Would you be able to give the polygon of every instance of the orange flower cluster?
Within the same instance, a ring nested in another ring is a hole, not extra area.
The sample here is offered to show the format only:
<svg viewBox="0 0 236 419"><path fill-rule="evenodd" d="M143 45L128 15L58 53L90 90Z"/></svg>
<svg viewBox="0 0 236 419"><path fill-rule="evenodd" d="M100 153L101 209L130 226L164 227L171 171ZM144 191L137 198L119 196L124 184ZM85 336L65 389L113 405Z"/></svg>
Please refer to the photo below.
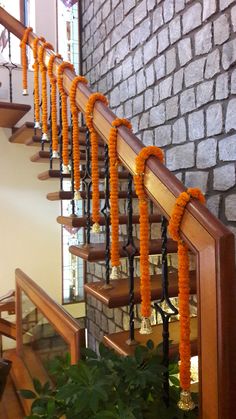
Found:
<svg viewBox="0 0 236 419"><path fill-rule="evenodd" d="M64 88L63 83L63 74L65 69L69 69L73 72L75 72L73 64L72 64L68 62L63 62L58 68L58 73L57 71L58 79L58 86L61 97L62 119L62 152L63 168L63 172L68 174L69 170L69 141L68 131L67 108L67 94Z"/></svg>
<svg viewBox="0 0 236 419"><path fill-rule="evenodd" d="M99 202L99 179L98 156L98 135L93 125L93 112L96 101L100 101L107 105L108 103L107 99L103 95L99 93L93 93L89 98L86 107L85 112L86 124L90 132L91 144L92 162L91 160L92 172L92 183L93 187L92 196L92 219L94 223L92 232L99 232L100 230L99 221L100 217L99 212L100 207Z"/></svg>
<svg viewBox="0 0 236 419"><path fill-rule="evenodd" d="M51 55L49 59L48 66L48 74L50 82L51 88L51 113L52 135L52 157L55 158L59 158L58 145L58 140L57 119L57 80L53 72L53 67L55 59L57 58L61 59L62 58L60 54L55 54L57 55Z"/></svg>
<svg viewBox="0 0 236 419"><path fill-rule="evenodd" d="M33 29L30 27L29 27L25 29L20 45L21 51L22 71L22 75L23 95L28 95L27 84L27 75L28 63L26 51L26 46L28 42L28 38L30 31L31 33Z"/></svg>
<svg viewBox="0 0 236 419"><path fill-rule="evenodd" d="M136 158L135 162L136 164L136 173L134 177L135 190L139 200L140 226L140 269L141 281L140 285L141 301L141 312L142 316L146 318L150 317L151 313L151 290L150 283L149 260L149 225L148 202L147 196L144 187L145 166L147 160L150 156L154 156L163 163L164 158L163 153L161 149L155 146L149 146L142 149Z"/></svg>
<svg viewBox="0 0 236 419"><path fill-rule="evenodd" d="M112 127L110 131L108 143L109 147L110 171L110 209L111 225L112 229L111 234L111 263L112 267L117 267L120 265L119 246L119 218L118 195L118 166L117 143L118 127L123 125L130 129L132 128L131 124L127 119L122 119L116 118L112 123Z"/></svg>
<svg viewBox="0 0 236 419"><path fill-rule="evenodd" d="M72 137L73 155L73 164L74 182L75 192L74 199L81 199L79 189L80 191L80 158L79 137L78 114L78 109L76 103L76 94L78 83L82 83L86 84L88 83L85 77L81 76L76 76L72 82L70 92L70 106L72 115L73 133Z"/></svg>
<svg viewBox="0 0 236 419"><path fill-rule="evenodd" d="M178 241L178 263L179 299L180 330L180 343L179 347L180 357L180 384L182 389L189 392L191 379L190 375L191 359L190 332L190 322L189 299L189 292L190 288L189 283L189 266L188 249L187 244L183 242L180 236L180 226L185 211L185 207L192 198L198 199L201 203L205 203L205 199L201 192L198 188L190 188L185 192L181 193L177 199L169 222L169 232L174 241Z"/></svg>
<svg viewBox="0 0 236 419"><path fill-rule="evenodd" d="M44 62L44 56L45 48L52 50L54 50L53 46L49 43L48 42L44 42L42 46L39 47L38 54L38 60L39 62L42 81L42 134L43 132L42 140L47 141L48 141L48 122L47 101L47 68Z"/></svg>
<svg viewBox="0 0 236 419"><path fill-rule="evenodd" d="M38 51L38 47L39 41L45 42L45 39L42 37L38 38L38 37L34 39L33 44L33 48L32 46L33 51L34 63L33 67L34 71L34 110L35 124L35 128L40 128L40 110L39 89L39 72Z"/></svg>

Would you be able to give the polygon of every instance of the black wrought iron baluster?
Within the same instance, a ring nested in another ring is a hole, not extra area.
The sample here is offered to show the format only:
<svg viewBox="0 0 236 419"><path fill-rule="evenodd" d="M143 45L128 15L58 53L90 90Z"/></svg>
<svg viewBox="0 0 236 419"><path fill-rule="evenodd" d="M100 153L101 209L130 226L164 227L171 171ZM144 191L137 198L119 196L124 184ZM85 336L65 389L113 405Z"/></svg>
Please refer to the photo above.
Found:
<svg viewBox="0 0 236 419"><path fill-rule="evenodd" d="M86 131L85 153L86 162L82 179L83 188L85 193L86 201L85 207L84 210L86 218L86 224L85 231L86 229L85 240L86 244L90 244L91 238L91 190L92 186L91 175L91 163L90 142L90 134L88 128Z"/></svg>
<svg viewBox="0 0 236 419"><path fill-rule="evenodd" d="M127 212L128 216L127 231L127 236L128 236L126 245L124 246L124 250L126 251L128 258L129 283L129 338L127 341L127 345L134 345L138 343L135 341L134 332L134 310L135 306L134 301L134 260L136 249L134 242L133 233L133 199L132 195L133 191L132 184L133 186L133 178L131 174L129 174L128 182L127 195Z"/></svg>
<svg viewBox="0 0 236 419"><path fill-rule="evenodd" d="M53 165L52 148L52 110L51 93L51 84L50 86L50 101L50 106L49 123L49 128L50 126L49 133L50 137L49 144L50 162L49 167L51 171L53 169Z"/></svg>
<svg viewBox="0 0 236 419"><path fill-rule="evenodd" d="M61 97L59 97L59 129L58 136L60 155L60 190L63 190L63 159L62 155L63 147L62 126L62 110Z"/></svg>
<svg viewBox="0 0 236 419"><path fill-rule="evenodd" d="M71 184L72 198L71 203L72 215L75 216L75 202L74 195L75 191L74 186L74 174L73 155L73 123L72 116L71 114L70 123L70 134L69 132L70 138L70 153L71 171Z"/></svg>
<svg viewBox="0 0 236 419"><path fill-rule="evenodd" d="M109 197L110 199L109 177L109 151L108 144L104 146L105 151L105 155L104 159L105 167L104 176L105 174L104 185L104 190L105 194L104 205L101 211L104 216L105 222L105 283L104 287L106 288L111 287L110 282L110 204Z"/></svg>
<svg viewBox="0 0 236 419"><path fill-rule="evenodd" d="M3 62L3 67L4 67L8 70L9 74L9 96L11 104L13 100L13 89L12 76L12 72L16 67L17 69L17 65L12 62L11 49L11 34L9 30L8 31L8 62L4 63Z"/></svg>

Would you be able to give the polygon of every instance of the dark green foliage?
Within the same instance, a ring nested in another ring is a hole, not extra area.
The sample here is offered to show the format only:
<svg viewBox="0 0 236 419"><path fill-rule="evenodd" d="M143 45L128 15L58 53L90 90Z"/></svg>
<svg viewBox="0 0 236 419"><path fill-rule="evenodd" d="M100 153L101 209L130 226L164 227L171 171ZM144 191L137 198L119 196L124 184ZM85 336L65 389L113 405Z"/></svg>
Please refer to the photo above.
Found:
<svg viewBox="0 0 236 419"><path fill-rule="evenodd" d="M179 399L179 382L175 375L178 371L177 362L169 365L170 397L168 408L163 400L163 375L168 372L163 365L160 347L154 348L153 342L149 341L146 347L137 346L134 357L122 357L100 344L100 358L90 349L83 349L83 360L79 361L78 365L70 365L70 360L68 356L64 358L57 358L50 362L50 372L56 385L52 388L47 382L43 385L35 378L34 383L35 393L25 390L21 390L21 395L26 398L35 399L32 405L31 415L26 418L31 419L45 418L50 419L58 419L62 417L69 419L169 419L197 418L196 411L185 415L176 407Z"/></svg>

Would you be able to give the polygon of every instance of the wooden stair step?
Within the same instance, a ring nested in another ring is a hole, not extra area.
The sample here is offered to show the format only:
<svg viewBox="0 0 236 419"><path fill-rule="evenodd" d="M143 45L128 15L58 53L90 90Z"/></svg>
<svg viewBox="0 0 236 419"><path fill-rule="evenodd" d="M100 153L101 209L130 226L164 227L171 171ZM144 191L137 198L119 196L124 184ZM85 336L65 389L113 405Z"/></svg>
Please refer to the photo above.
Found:
<svg viewBox="0 0 236 419"><path fill-rule="evenodd" d="M32 122L25 122L21 127L17 128L13 128L13 133L9 139L9 142L14 143L25 144L26 141L30 139L34 134L34 123ZM37 129L37 134L40 135L40 130Z"/></svg>
<svg viewBox="0 0 236 419"><path fill-rule="evenodd" d="M76 246L74 245L69 247L70 253L75 255L89 262L94 262L101 261L105 260L105 243L91 243L93 244ZM152 255L160 254L162 247L162 243L161 239L153 239L155 240L150 240L149 245L149 254ZM167 239L167 253L177 253L177 244L171 239ZM119 247L120 257L127 257L127 254L123 248L126 242L120 242ZM138 239L135 239L134 241L136 249L137 249L135 255L139 257L139 247L140 243Z"/></svg>
<svg viewBox="0 0 236 419"><path fill-rule="evenodd" d="M134 355L135 351L136 345L129 345L126 343L129 338L129 331L124 331L104 336L103 341L105 345L114 350L119 354L125 356L130 356ZM159 325L153 326L153 330L152 334L146 335L140 335L139 330L135 330L135 340L140 344L145 346L148 340L153 340L155 347L163 341L162 332L163 332L163 328L162 324L157 324ZM169 323L169 332L170 334L169 338L172 342L170 349L170 356L174 356L178 355L179 347L179 336L180 332L179 327L179 321L174 321ZM191 326L191 352L192 356L198 355L198 344L197 340L198 336L197 327L197 318L195 317L190 320Z"/></svg>
<svg viewBox="0 0 236 419"><path fill-rule="evenodd" d="M31 162L44 163L49 162L50 158L50 151L40 150L32 156L31 156L30 160ZM80 155L80 164L86 164L86 156L84 150ZM104 165L104 157L102 156L98 156L98 159L101 164ZM54 161L59 162L61 161L58 159L54 159Z"/></svg>
<svg viewBox="0 0 236 419"><path fill-rule="evenodd" d="M110 284L113 285L111 289L104 288L104 283L100 281L92 283L85 283L84 288L85 292L100 301L104 304L109 308L115 308L129 305L129 286L130 286L128 278L123 278L116 280L111 280ZM151 275L151 297L152 301L157 300L161 298L163 289L162 286L162 274L157 274L155 275ZM168 291L169 297L174 297L178 296L178 271L168 273L169 286ZM140 278L138 277L134 279L134 303L137 304L141 303L140 288ZM190 271L190 293L195 295L196 291L196 275L195 271Z"/></svg>
<svg viewBox="0 0 236 419"><path fill-rule="evenodd" d="M47 194L47 198L49 201L68 200L72 200L73 198L73 196L72 191L65 191L61 190L61 191L49 193ZM119 199L126 199L127 197L127 192L125 191L119 191L118 195ZM82 191L80 192L82 199L86 199L88 197L87 196L86 192ZM100 199L104 199L105 197L105 193L102 191L99 192L99 197ZM132 195L133 198L137 198L137 196L135 192L133 192ZM90 198L92 198L92 191L90 194Z"/></svg>
<svg viewBox="0 0 236 419"><path fill-rule="evenodd" d="M3 335L9 338L16 340L16 325L13 323L7 320L0 318L0 335Z"/></svg>
<svg viewBox="0 0 236 419"><path fill-rule="evenodd" d="M54 169L52 170L48 170L39 174L38 177L39 180L59 179L60 179L60 171L58 170L54 170ZM125 171L119 172L119 176L118 174L119 180L127 180L129 176L129 172ZM100 170L99 173L99 177L100 179L104 179L105 175L103 170ZM63 178L69 178L72 176L69 174L65 174L67 175L63 175ZM82 170L81 175L81 177L83 177L85 173Z"/></svg>
<svg viewBox="0 0 236 419"><path fill-rule="evenodd" d="M7 379L7 381L6 385L2 399L0 403L0 418L5 419L21 419L25 418L25 415L21 405L20 401L16 392L14 384L12 379L10 375L9 375Z"/></svg>
<svg viewBox="0 0 236 419"><path fill-rule="evenodd" d="M57 221L59 224L71 227L78 227L76 228L86 227L87 219L87 217L81 217L73 216L73 215L68 217L64 216L59 216L57 217ZM161 220L161 215L159 214L150 214L149 217L149 222L152 223L159 223ZM120 215L119 218L119 225L123 225L128 223L128 216L126 215ZM133 215L132 219L132 223L135 224L139 224L139 215ZM103 226L105 225L105 217L101 216L99 222L100 225ZM92 224L92 219L91 222Z"/></svg>
<svg viewBox="0 0 236 419"><path fill-rule="evenodd" d="M25 145L30 146L40 146L41 142L41 137L40 132L39 134L35 136L33 135L29 138L26 140ZM80 127L79 130L80 130L79 139L79 144L81 149L84 149L86 145L86 128ZM104 145L104 143L102 139L99 139L98 142L99 147L103 147Z"/></svg>
<svg viewBox="0 0 236 419"><path fill-rule="evenodd" d="M4 102L0 102L0 127L7 128L13 128L24 115L31 109L30 105L16 103Z"/></svg>

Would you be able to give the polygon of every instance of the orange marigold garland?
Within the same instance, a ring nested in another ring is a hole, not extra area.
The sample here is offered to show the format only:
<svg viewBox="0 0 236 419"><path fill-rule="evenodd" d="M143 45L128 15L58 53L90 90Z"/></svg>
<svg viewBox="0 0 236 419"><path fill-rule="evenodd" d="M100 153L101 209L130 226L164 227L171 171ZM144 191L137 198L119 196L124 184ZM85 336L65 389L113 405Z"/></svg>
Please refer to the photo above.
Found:
<svg viewBox="0 0 236 419"><path fill-rule="evenodd" d="M23 89L22 93L24 96L28 95L27 83L27 79L28 61L26 51L26 46L28 42L28 38L30 31L31 33L33 29L31 27L27 27L24 32L20 45L21 51L22 71L22 85Z"/></svg>
<svg viewBox="0 0 236 419"><path fill-rule="evenodd" d="M50 56L48 64L48 74L50 82L51 88L51 110L52 138L52 158L59 158L58 145L58 139L57 118L57 80L53 72L53 67L55 59L57 58L61 59L62 58L60 54L56 54Z"/></svg>
<svg viewBox="0 0 236 419"><path fill-rule="evenodd" d="M127 119L122 119L116 118L112 123L112 127L110 131L108 143L109 148L110 170L110 206L111 228L111 263L112 269L110 277L111 279L115 279L119 278L120 273L119 272L120 261L119 248L119 217L118 194L118 161L119 163L117 152L117 143L118 127L123 125L130 129L132 128L131 124Z"/></svg>
<svg viewBox="0 0 236 419"><path fill-rule="evenodd" d="M78 83L82 83L87 84L86 78L82 76L76 76L72 82L70 90L70 106L72 115L73 131L72 135L73 157L73 162L74 184L74 190L75 188L74 199L81 199L80 190L80 158L79 137L78 114L79 112L76 103L76 92Z"/></svg>
<svg viewBox="0 0 236 419"><path fill-rule="evenodd" d="M41 46L39 47L38 54L38 60L39 62L42 81L42 140L44 141L48 141L48 121L47 102L47 68L44 62L44 56L45 48L52 50L54 49L52 45L50 43L46 42Z"/></svg>
<svg viewBox="0 0 236 419"><path fill-rule="evenodd" d="M141 308L142 320L140 333L145 334L151 333L150 314L151 316L151 290L150 283L149 260L149 224L148 201L144 186L145 169L146 161L150 156L154 156L162 162L164 158L162 150L155 146L148 146L141 150L135 161L136 165L136 173L134 177L135 190L139 200L140 226L140 269L141 281L140 285L141 301Z"/></svg>
<svg viewBox="0 0 236 419"><path fill-rule="evenodd" d="M39 89L39 72L38 51L38 47L39 41L45 42L45 39L42 37L38 38L38 37L34 39L33 44L33 48L32 46L33 52L34 62L33 66L34 72L34 113L35 123L34 128L38 128L39 129L41 128L40 119L40 110Z"/></svg>
<svg viewBox="0 0 236 419"><path fill-rule="evenodd" d="M92 184L93 188L92 195L92 219L94 223L92 229L93 232L98 233L100 232L100 228L99 221L100 217L99 212L99 179L98 156L98 135L93 125L93 112L96 101L100 101L107 105L108 103L107 99L103 95L99 93L93 93L89 98L86 107L85 112L86 124L90 132L92 161L91 159L92 175Z"/></svg>
<svg viewBox="0 0 236 419"><path fill-rule="evenodd" d="M201 192L198 188L190 188L185 192L181 193L177 199L169 222L169 232L174 241L178 241L178 264L179 300L180 330L180 343L179 347L180 357L180 385L182 390L178 406L183 410L192 410L195 406L191 398L190 388L191 378L190 368L191 366L191 356L190 333L190 322L189 299L190 286L189 283L189 267L188 248L186 243L184 243L180 236L180 226L185 211L185 207L192 198L198 199L201 203L205 203L205 199Z"/></svg>
<svg viewBox="0 0 236 419"><path fill-rule="evenodd" d="M62 162L63 160L62 170L64 174L68 174L70 172L69 161L69 148L68 150L69 142L68 128L67 109L67 94L64 88L63 83L63 74L65 69L68 69L75 73L74 65L68 62L64 62L58 67L57 78L58 86L61 97L61 101L62 123Z"/></svg>

